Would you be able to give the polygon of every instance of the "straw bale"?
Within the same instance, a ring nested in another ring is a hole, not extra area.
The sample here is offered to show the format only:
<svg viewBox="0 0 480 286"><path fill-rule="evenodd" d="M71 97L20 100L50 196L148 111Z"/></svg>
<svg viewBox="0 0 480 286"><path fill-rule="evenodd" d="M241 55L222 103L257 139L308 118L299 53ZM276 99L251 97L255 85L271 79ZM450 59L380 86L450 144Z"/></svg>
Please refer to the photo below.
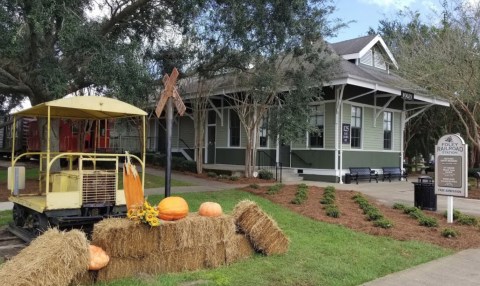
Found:
<svg viewBox="0 0 480 286"><path fill-rule="evenodd" d="M225 252L226 250L226 263L228 264L251 257L255 252L255 251L250 241L246 235L241 233L235 235L231 240L226 243Z"/></svg>
<svg viewBox="0 0 480 286"><path fill-rule="evenodd" d="M73 279L70 284L71 286L84 285L94 285L95 283L96 278L97 274L97 271L90 270L86 270L76 275Z"/></svg>
<svg viewBox="0 0 480 286"><path fill-rule="evenodd" d="M167 273L196 270L206 268L213 268L226 264L226 252L224 243L220 243L216 245L205 246L154 253L141 258L117 257L111 257L109 264L105 268L99 269L98 274L97 281L111 281L111 280L137 276L141 274L148 274L153 275Z"/></svg>
<svg viewBox="0 0 480 286"><path fill-rule="evenodd" d="M215 218L199 216L197 213L190 213L186 218L176 221L161 221L160 227L152 227L142 224L136 224L132 221L125 219L117 218L105 219L95 225L92 237L92 243L101 247L111 256L116 257L141 258L149 255L153 252L163 252L217 244L223 242L229 241L235 233L235 225L232 216L224 215Z"/></svg>
<svg viewBox="0 0 480 286"><path fill-rule="evenodd" d="M237 225L249 238L255 249L267 255L284 253L288 250L289 240L274 220L263 211L255 202L249 200L245 200L238 203L233 210L233 216Z"/></svg>
<svg viewBox="0 0 480 286"><path fill-rule="evenodd" d="M57 229L50 229L40 236L33 240L29 246L25 248L11 260L5 263L0 270L0 285L69 285L73 278L79 273L83 272L87 269L89 260L88 243L86 236L82 231L76 230L65 232L61 232Z"/></svg>

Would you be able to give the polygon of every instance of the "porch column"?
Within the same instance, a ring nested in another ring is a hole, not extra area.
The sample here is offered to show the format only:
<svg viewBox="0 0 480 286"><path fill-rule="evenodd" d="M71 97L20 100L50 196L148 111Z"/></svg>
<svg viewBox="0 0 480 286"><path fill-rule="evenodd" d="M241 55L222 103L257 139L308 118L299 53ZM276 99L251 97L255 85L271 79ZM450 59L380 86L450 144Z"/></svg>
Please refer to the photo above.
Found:
<svg viewBox="0 0 480 286"><path fill-rule="evenodd" d="M342 104L343 95L345 84L340 86L335 86L335 101L336 105L335 112L336 112L335 117L335 176L339 178L339 183L343 185L342 176L342 160L343 160L342 144L340 138L341 134L342 111L343 113Z"/></svg>
<svg viewBox="0 0 480 286"><path fill-rule="evenodd" d="M403 169L404 151L404 141L405 123L406 116L405 105L405 101L403 104L403 109L401 113L401 117L400 128L401 126L400 135L400 167L402 171Z"/></svg>

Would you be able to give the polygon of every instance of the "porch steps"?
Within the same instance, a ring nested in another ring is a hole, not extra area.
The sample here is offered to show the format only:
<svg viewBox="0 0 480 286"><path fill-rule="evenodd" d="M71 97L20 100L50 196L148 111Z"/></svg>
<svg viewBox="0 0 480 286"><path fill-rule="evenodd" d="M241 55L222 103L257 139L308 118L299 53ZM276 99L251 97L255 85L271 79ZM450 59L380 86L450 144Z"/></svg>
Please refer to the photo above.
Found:
<svg viewBox="0 0 480 286"><path fill-rule="evenodd" d="M298 172L297 174L297 169L287 168L282 168L282 182L292 182L303 181L303 177L299 176Z"/></svg>

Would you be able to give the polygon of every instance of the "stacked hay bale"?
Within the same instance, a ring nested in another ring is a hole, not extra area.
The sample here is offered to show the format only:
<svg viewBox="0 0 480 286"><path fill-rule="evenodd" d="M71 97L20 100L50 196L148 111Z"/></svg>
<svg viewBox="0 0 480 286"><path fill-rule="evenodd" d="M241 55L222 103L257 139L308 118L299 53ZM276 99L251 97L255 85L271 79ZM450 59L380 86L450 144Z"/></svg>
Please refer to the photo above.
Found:
<svg viewBox="0 0 480 286"><path fill-rule="evenodd" d="M237 225L248 237L256 250L265 254L265 255L278 254L284 253L288 250L289 242L288 238L278 226L276 222L262 210L260 208L255 202L249 200L245 200L238 203L233 210L233 215Z"/></svg>
<svg viewBox="0 0 480 286"><path fill-rule="evenodd" d="M56 229L50 229L33 241L17 255L3 265L0 269L0 285L69 285L72 280L80 273L84 273L88 267L89 258L88 253L88 241L84 232L77 230L67 232L61 232Z"/></svg>
<svg viewBox="0 0 480 286"><path fill-rule="evenodd" d="M188 217L177 221L162 221L161 226L153 228L124 219L106 219L95 225L92 237L92 244L102 247L111 257L109 264L98 272L98 281L106 281L135 275L139 273L156 274L216 267L227 264L242 258L248 257L253 254L253 249L246 238L242 235L236 234L235 224L232 216L224 215L214 218L200 216L192 212Z"/></svg>

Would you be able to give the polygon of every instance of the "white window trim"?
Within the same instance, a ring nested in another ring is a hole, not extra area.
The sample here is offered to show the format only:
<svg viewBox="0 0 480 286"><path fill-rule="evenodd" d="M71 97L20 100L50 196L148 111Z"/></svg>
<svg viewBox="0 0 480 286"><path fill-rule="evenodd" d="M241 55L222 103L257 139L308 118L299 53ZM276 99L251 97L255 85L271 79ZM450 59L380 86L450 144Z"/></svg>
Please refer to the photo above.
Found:
<svg viewBox="0 0 480 286"><path fill-rule="evenodd" d="M386 110L384 112L385 115L385 112L389 112L391 115L391 145L390 149L385 149L384 147L384 143L381 145L383 145L383 149L388 151L392 150L393 152L394 148L394 116L394 112ZM385 131L382 123L382 134ZM384 139L383 137L383 139L382 142Z"/></svg>
<svg viewBox="0 0 480 286"><path fill-rule="evenodd" d="M351 142L350 145L350 150L363 150L364 142L364 133L365 121L364 123L365 117L364 106L362 105L351 104L351 108L353 107L357 107L361 109L361 130L360 143L360 147L352 147ZM352 114L350 110L350 117L351 131L353 128L351 118L352 118ZM350 140L352 140L352 134L350 134Z"/></svg>
<svg viewBox="0 0 480 286"><path fill-rule="evenodd" d="M266 139L267 140L266 143L267 143L266 146L260 146L260 132L261 126L263 123L263 117L260 122L260 125L258 129L258 149L271 149L270 146L270 139L268 135L268 123L266 130L267 130ZM268 117L268 111L265 115Z"/></svg>
<svg viewBox="0 0 480 286"><path fill-rule="evenodd" d="M325 140L326 136L325 132L326 122L326 116L325 105L322 101L322 103L318 103L310 105L310 107L317 106L321 106L323 110L322 109L323 115L323 147L311 147L310 144L310 135L308 131L306 133L306 148L312 150L325 150Z"/></svg>

